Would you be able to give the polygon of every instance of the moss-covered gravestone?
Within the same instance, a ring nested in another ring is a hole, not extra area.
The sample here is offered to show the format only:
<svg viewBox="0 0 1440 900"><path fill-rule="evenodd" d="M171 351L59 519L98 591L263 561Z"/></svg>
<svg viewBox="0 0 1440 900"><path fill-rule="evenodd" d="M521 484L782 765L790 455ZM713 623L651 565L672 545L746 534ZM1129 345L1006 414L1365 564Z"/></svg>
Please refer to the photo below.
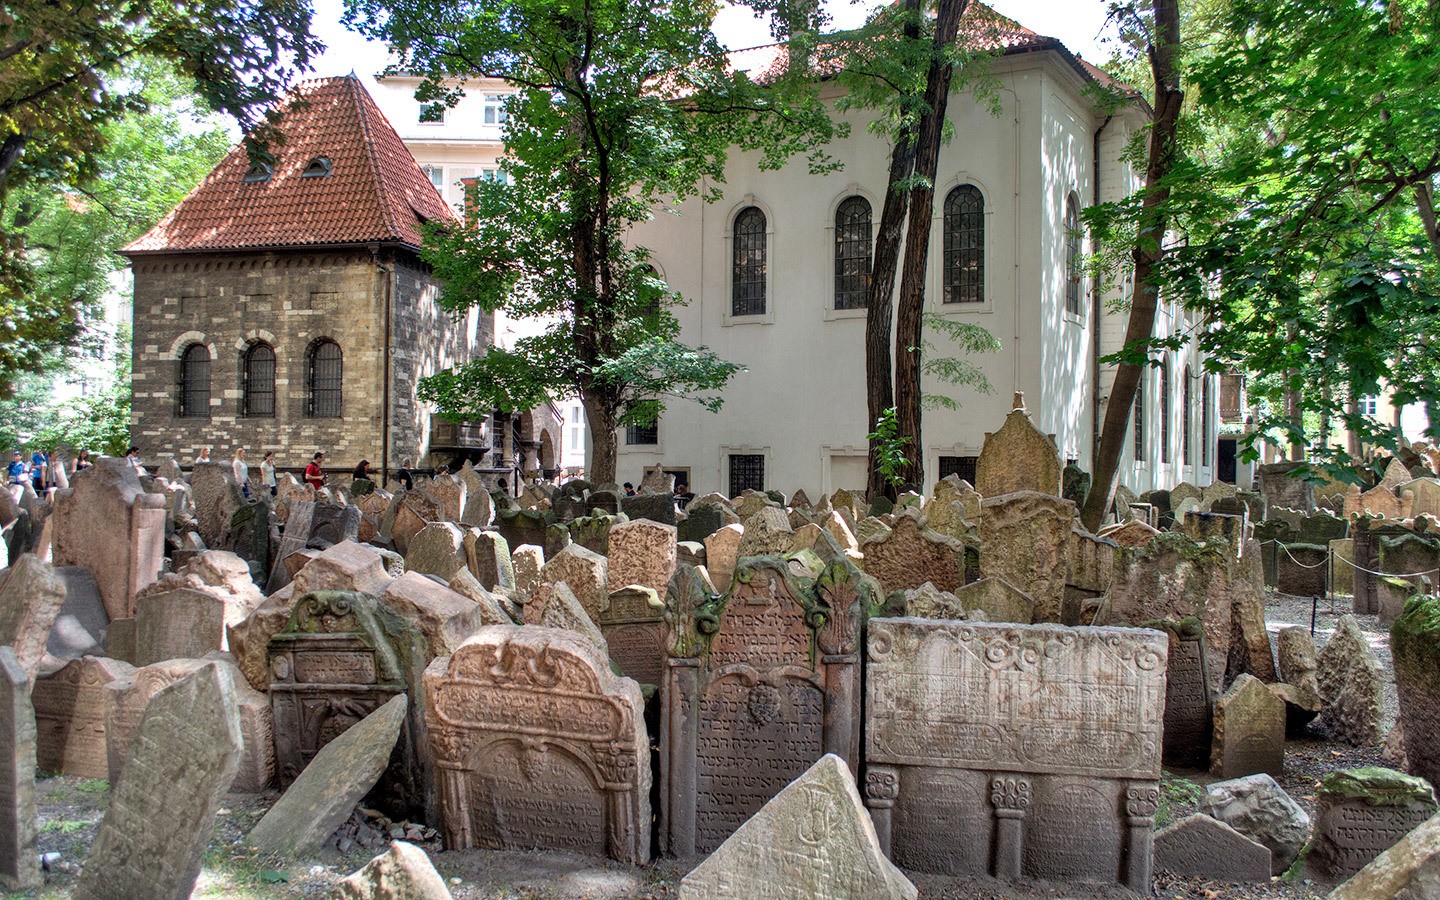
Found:
<svg viewBox="0 0 1440 900"><path fill-rule="evenodd" d="M1410 600L1391 630L1391 644L1399 703L1399 721L1405 736L1405 749L1409 772L1435 783L1440 777L1440 598L1417 596Z"/></svg>
<svg viewBox="0 0 1440 900"><path fill-rule="evenodd" d="M1364 768L1330 773L1322 780L1316 796L1317 808L1315 836L1308 855L1308 860L1325 875L1335 879L1349 878L1395 844L1408 833L1439 811L1433 789L1425 780L1384 768Z"/></svg>

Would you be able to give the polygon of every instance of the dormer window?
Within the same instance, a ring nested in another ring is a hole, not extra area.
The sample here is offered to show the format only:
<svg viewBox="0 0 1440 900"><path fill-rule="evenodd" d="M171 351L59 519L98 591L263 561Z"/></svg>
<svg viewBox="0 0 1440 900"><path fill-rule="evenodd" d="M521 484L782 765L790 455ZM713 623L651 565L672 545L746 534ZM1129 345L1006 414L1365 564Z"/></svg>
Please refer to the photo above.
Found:
<svg viewBox="0 0 1440 900"><path fill-rule="evenodd" d="M252 161L243 178L244 182L248 183L268 181L273 174L273 166L266 162L257 160Z"/></svg>
<svg viewBox="0 0 1440 900"><path fill-rule="evenodd" d="M302 173L302 177L309 178L322 178L328 176L332 169L332 164L330 159L325 156L318 156L313 158Z"/></svg>

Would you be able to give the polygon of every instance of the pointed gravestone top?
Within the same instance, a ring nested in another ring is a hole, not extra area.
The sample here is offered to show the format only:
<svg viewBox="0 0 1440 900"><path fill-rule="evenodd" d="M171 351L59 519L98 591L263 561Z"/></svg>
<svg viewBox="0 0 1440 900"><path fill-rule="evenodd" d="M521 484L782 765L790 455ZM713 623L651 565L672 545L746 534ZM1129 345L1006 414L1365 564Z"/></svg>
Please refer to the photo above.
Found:
<svg viewBox="0 0 1440 900"><path fill-rule="evenodd" d="M1413 475L1398 458L1391 458L1386 468L1379 486L1391 491L1395 491L1402 485L1412 480Z"/></svg>
<svg viewBox="0 0 1440 900"><path fill-rule="evenodd" d="M1053 440L1035 427L1023 406L1023 395L1016 393L1016 405L998 432L987 434L977 464L975 489L986 498L1017 491L1028 490L1056 496L1061 494L1062 463Z"/></svg>
<svg viewBox="0 0 1440 900"><path fill-rule="evenodd" d="M869 814L864 808L849 769L838 756L828 753L768 802L725 841L708 859L682 879L680 900L708 900L712 898L803 897L825 900L832 898L917 898L916 887L883 855Z"/></svg>

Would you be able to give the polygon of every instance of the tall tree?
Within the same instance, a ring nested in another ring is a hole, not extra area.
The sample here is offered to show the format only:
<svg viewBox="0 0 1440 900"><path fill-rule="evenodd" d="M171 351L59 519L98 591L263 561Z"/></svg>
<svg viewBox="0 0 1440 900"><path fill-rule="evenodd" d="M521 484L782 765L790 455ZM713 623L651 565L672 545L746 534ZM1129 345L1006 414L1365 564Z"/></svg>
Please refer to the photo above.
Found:
<svg viewBox="0 0 1440 900"><path fill-rule="evenodd" d="M734 69L711 29L716 6L707 0L638 4L622 0L505 0L481 6L437 0L348 0L349 20L363 32L386 41L398 58L395 68L424 73L419 99L447 103L457 101L467 78L499 78L520 89L507 102L504 166L512 183L475 186L465 229L431 232L423 255L446 282L442 303L456 312L473 306L551 321L546 332L424 381L421 394L452 417L487 416L493 407L519 411L572 392L581 395L592 438L591 474L601 482L615 479L617 426L654 421L667 399L691 398L714 410L722 402L718 393L740 367L678 342L678 324L666 306L680 301L646 264L646 250L626 243L629 228L660 206L696 197L716 199L730 152L754 152L763 168L777 168L796 154L807 154L817 171L830 165L820 148L836 130L810 83L782 78L762 86Z"/></svg>
<svg viewBox="0 0 1440 900"><path fill-rule="evenodd" d="M129 77L127 67L141 60L157 60L192 84L209 107L233 114L246 128L257 121L260 111L281 95L295 73L306 68L321 45L309 34L310 8L306 0L90 0L82 3L26 2L7 4L0 16L0 203L14 216L25 217L11 195L31 184L83 188L95 177L110 134L107 126L125 113L145 108L146 80ZM38 368L47 356L77 338L75 297L45 293L45 278L35 273L23 235L7 228L0 251L0 396L9 391L17 374Z"/></svg>
<svg viewBox="0 0 1440 900"><path fill-rule="evenodd" d="M1092 489L1081 512L1082 521L1090 530L1097 530L1114 498L1120 461L1142 370L1153 338L1159 299L1158 269L1169 224L1170 173L1177 155L1177 138L1184 95L1181 89L1178 54L1180 50L1180 21L1179 0L1154 0L1148 16L1135 4L1117 4L1119 13L1128 23L1132 34L1143 37L1154 90L1154 117L1149 131L1145 183L1140 199L1135 240L1130 254L1133 266L1133 290L1124 341L1126 350L1119 360L1109 396L1094 466Z"/></svg>

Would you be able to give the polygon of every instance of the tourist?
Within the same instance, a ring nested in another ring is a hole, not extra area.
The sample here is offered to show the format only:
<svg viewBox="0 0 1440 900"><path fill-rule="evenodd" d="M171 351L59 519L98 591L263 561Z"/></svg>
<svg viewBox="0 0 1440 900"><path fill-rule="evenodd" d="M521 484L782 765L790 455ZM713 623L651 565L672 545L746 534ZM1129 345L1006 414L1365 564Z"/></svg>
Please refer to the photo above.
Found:
<svg viewBox="0 0 1440 900"><path fill-rule="evenodd" d="M145 468L140 461L139 448L136 446L130 446L127 450L125 458L127 462L137 475L144 475L148 474Z"/></svg>
<svg viewBox="0 0 1440 900"><path fill-rule="evenodd" d="M243 495L247 498L251 497L248 465L245 461L246 450L242 447L236 449L232 465L232 471L236 482L241 488Z"/></svg>
<svg viewBox="0 0 1440 900"><path fill-rule="evenodd" d="M43 495L45 488L45 474L49 456L43 450L37 450L32 454L30 471L33 488L38 495Z"/></svg>
<svg viewBox="0 0 1440 900"><path fill-rule="evenodd" d="M73 465L71 474L73 475L90 468L93 464L88 450L82 448L78 453Z"/></svg>
<svg viewBox="0 0 1440 900"><path fill-rule="evenodd" d="M201 448L197 456L194 461L194 465L207 464L213 461L210 459L211 447L206 446Z"/></svg>
<svg viewBox="0 0 1440 900"><path fill-rule="evenodd" d="M18 502L23 495L24 489L29 480L27 467L21 450L17 449L13 451L11 462L7 466L7 475L6 484L13 498Z"/></svg>
<svg viewBox="0 0 1440 900"><path fill-rule="evenodd" d="M370 471L370 463L366 460L362 460L356 466L352 473L352 480L371 479Z"/></svg>
<svg viewBox="0 0 1440 900"><path fill-rule="evenodd" d="M263 486L273 498L277 495L278 489L274 460L275 456L275 451L269 451L264 454L260 467Z"/></svg>
<svg viewBox="0 0 1440 900"><path fill-rule="evenodd" d="M324 481L324 475L321 465L324 459L324 452L316 452L304 471L304 481L317 491L323 487Z"/></svg>
<svg viewBox="0 0 1440 900"><path fill-rule="evenodd" d="M398 484L406 491L413 489L413 475L410 469L413 464L413 460L409 458L404 458L401 462L401 467L397 472L395 478Z"/></svg>
<svg viewBox="0 0 1440 900"><path fill-rule="evenodd" d="M633 485L631 482L625 482L623 486L625 496L630 497L637 496Z"/></svg>
<svg viewBox="0 0 1440 900"><path fill-rule="evenodd" d="M432 478L437 478L441 476L449 474L449 469L447 464L441 464L436 470Z"/></svg>

